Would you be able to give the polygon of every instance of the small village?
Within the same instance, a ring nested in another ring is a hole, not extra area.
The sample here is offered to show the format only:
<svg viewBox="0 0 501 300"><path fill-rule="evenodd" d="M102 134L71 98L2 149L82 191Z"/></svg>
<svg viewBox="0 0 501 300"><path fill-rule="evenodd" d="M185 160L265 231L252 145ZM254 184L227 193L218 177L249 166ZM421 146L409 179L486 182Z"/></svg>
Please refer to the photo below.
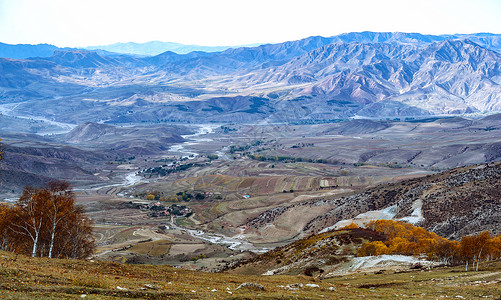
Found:
<svg viewBox="0 0 501 300"><path fill-rule="evenodd" d="M193 213L192 209L183 205L173 204L169 205L165 205L158 201L139 201L141 202L130 201L127 205L128 207L133 208L140 209L145 211L149 211L148 215L153 218L162 217L168 217L172 216L177 217L190 217Z"/></svg>

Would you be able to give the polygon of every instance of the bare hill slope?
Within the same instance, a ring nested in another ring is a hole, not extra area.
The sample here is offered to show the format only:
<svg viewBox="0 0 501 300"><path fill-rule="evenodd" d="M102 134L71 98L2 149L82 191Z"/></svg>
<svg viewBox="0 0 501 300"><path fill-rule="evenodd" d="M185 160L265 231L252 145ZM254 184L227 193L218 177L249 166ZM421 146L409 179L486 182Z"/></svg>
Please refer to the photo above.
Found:
<svg viewBox="0 0 501 300"><path fill-rule="evenodd" d="M494 163L458 168L445 172L416 179L406 180L401 182L378 186L361 193L339 198L327 198L282 206L267 211L246 223L250 228L248 234L256 240L266 240L266 236L275 236L279 230L285 230L279 226L286 219L293 218L298 226L286 235L281 231L282 235L292 237L297 235L302 236L318 232L343 220L352 219L366 222L372 218L390 218L407 220L445 237L457 239L464 235L472 234L487 230L494 234L501 234L501 163ZM319 211L316 215L308 212Z"/></svg>

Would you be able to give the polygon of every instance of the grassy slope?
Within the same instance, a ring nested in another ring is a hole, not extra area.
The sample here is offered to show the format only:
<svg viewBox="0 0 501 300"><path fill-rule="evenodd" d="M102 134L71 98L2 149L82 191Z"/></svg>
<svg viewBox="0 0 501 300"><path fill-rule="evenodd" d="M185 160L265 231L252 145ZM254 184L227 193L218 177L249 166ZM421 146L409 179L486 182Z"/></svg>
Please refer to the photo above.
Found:
<svg viewBox="0 0 501 300"><path fill-rule="evenodd" d="M458 295L469 299L487 296L498 300L501 295L501 261L482 264L479 272L463 272L462 267L437 269L430 272L413 271L405 273L359 274L322 280L301 276L259 276L203 273L174 268L166 266L130 265L99 261L93 262L89 261L30 258L0 251L0 298L9 299L34 299L38 298L75 299L85 294L87 299L116 299L127 298L150 299L333 299L341 298L354 299L363 297L400 299L406 296L421 298L436 298L447 295L454 297ZM243 282L253 282L264 286L264 291L245 288L235 290ZM282 287L291 284L304 284L299 289L292 290ZM316 284L320 287L307 287L306 284ZM122 291L117 287L128 288ZM151 285L152 289L144 285Z"/></svg>
<svg viewBox="0 0 501 300"><path fill-rule="evenodd" d="M358 229L332 231L307 237L281 247L276 248L260 255L242 261L228 268L228 271L232 273L249 274L262 274L268 270L281 269L274 274L285 274L289 275L306 274L305 270L314 267L321 269L323 273L327 274L339 265L351 259L364 242L368 241L383 240L383 237L370 230Z"/></svg>

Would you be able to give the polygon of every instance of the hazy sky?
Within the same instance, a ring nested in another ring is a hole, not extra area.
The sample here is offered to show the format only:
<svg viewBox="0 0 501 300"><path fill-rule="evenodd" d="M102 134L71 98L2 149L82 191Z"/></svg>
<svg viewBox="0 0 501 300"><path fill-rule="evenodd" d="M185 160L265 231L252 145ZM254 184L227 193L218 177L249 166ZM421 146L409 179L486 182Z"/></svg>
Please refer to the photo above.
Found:
<svg viewBox="0 0 501 300"><path fill-rule="evenodd" d="M176 1L160 0L0 0L0 43L48 43L60 46L77 46L100 45L129 41L142 42L155 40L204 45L238 45L254 43L268 43L299 39L314 35L330 36L346 32L361 31L391 31L414 32L433 34L486 32L501 33L501 0L342 0L309 0L305 1L259 0L182 0Z"/></svg>

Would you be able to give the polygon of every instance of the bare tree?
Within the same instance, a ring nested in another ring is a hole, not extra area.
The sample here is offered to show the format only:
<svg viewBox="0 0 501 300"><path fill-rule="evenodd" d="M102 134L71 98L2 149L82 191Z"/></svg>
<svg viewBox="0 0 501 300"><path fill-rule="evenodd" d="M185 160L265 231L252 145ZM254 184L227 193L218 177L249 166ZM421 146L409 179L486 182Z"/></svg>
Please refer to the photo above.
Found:
<svg viewBox="0 0 501 300"><path fill-rule="evenodd" d="M31 256L33 257L37 256L37 252L42 230L46 222L46 215L45 208L47 205L49 195L47 191L40 190L40 191L27 186L24 190L22 195L16 204L15 217L14 221L11 225L12 230L31 239L32 245Z"/></svg>
<svg viewBox="0 0 501 300"><path fill-rule="evenodd" d="M73 208L74 196L73 192L71 191L69 183L65 182L51 182L48 189L51 192L50 207L48 207L48 215L50 223L50 242L48 256L50 258L52 258L53 249L58 227L61 221L64 221L70 214Z"/></svg>

